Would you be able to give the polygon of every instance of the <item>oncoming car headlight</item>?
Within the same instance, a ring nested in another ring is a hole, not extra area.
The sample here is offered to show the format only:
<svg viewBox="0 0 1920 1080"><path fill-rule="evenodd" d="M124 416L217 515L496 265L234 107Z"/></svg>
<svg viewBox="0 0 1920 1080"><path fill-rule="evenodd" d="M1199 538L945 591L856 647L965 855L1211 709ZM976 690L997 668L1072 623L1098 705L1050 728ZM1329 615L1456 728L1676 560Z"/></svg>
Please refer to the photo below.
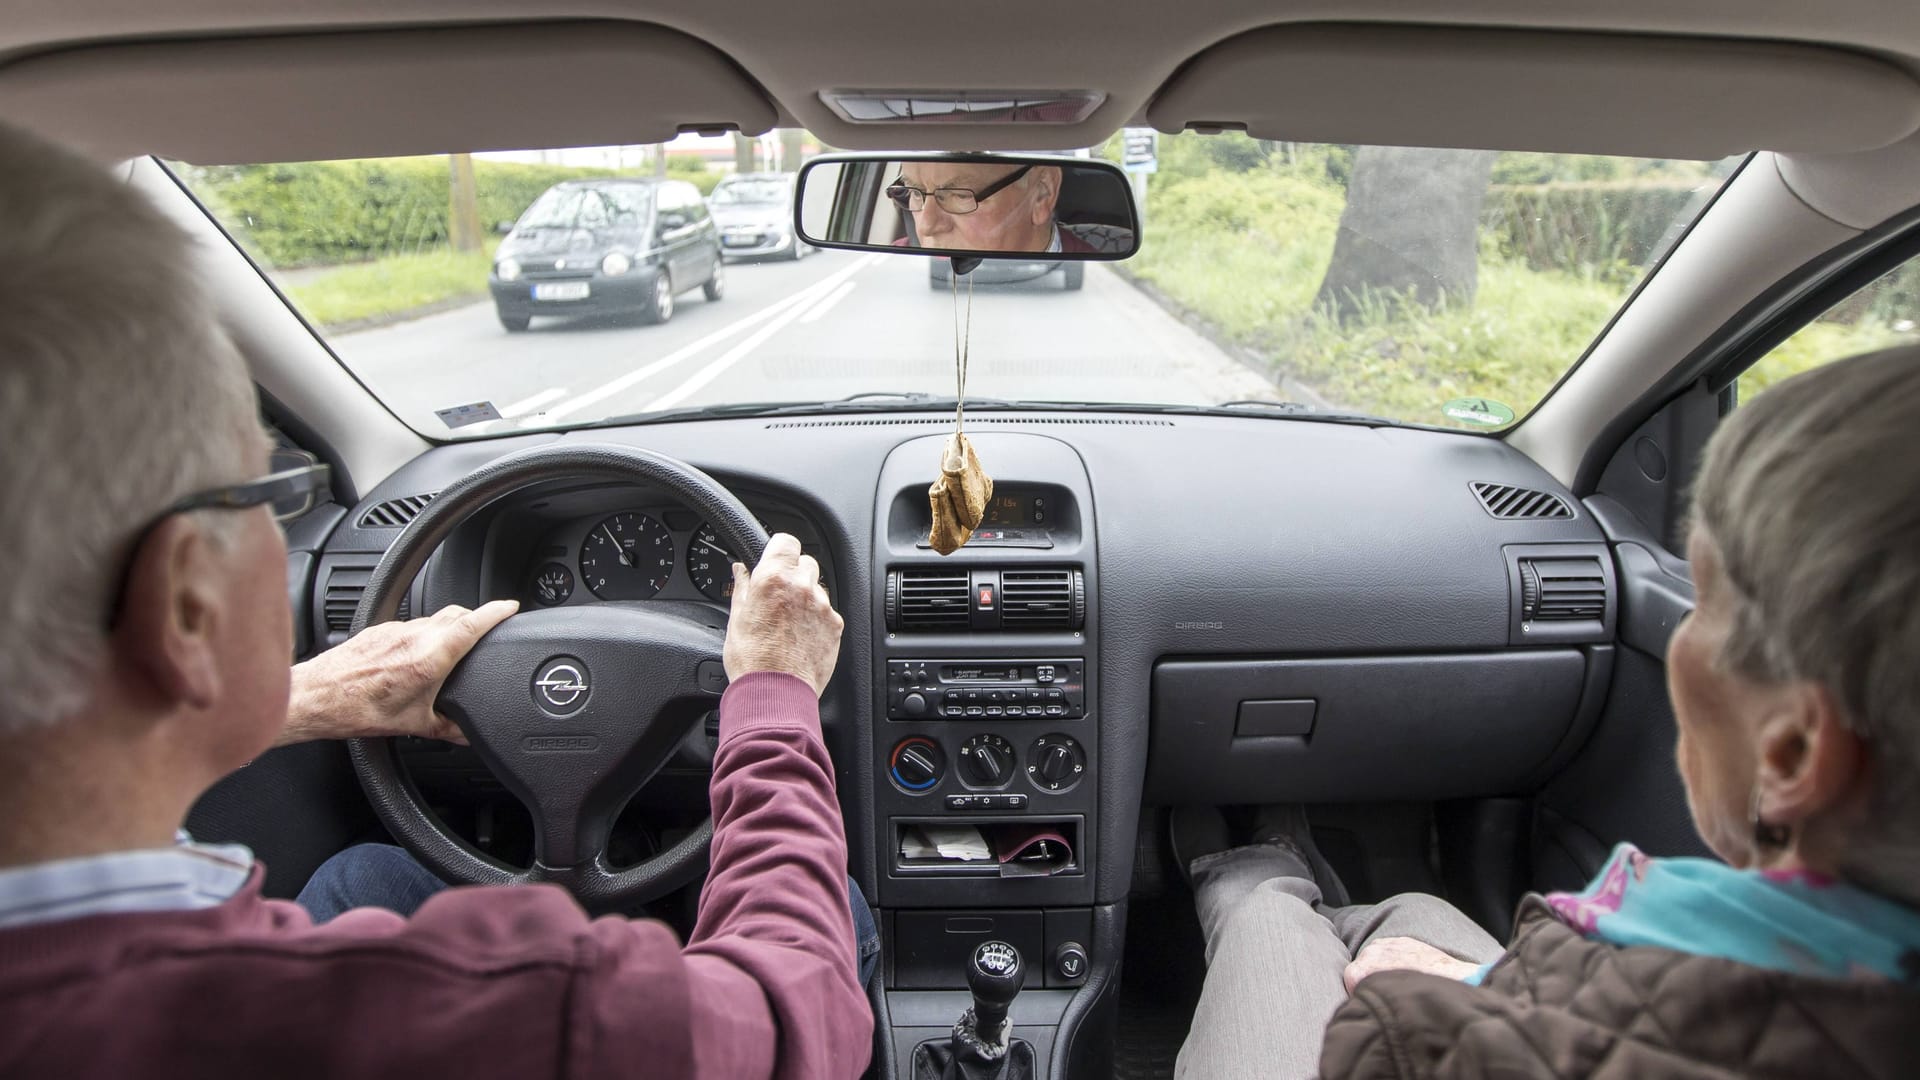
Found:
<svg viewBox="0 0 1920 1080"><path fill-rule="evenodd" d="M605 256L601 263L601 272L610 275L618 275L626 273L631 267L631 261L629 257L619 252L613 252Z"/></svg>
<svg viewBox="0 0 1920 1080"><path fill-rule="evenodd" d="M502 281L512 282L516 280L521 276L522 268L516 260L511 258L504 258L497 263L495 267L496 276Z"/></svg>

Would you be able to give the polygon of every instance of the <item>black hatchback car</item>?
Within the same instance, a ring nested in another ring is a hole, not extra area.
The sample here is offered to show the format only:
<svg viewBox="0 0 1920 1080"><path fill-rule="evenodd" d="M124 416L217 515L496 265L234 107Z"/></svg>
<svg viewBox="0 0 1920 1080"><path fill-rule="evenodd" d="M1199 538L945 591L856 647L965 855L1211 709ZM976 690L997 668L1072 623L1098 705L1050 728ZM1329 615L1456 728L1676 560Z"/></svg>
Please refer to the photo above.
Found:
<svg viewBox="0 0 1920 1080"><path fill-rule="evenodd" d="M676 295L701 286L708 301L720 300L724 287L720 239L698 189L684 180L622 179L567 181L548 189L522 214L497 249L489 283L501 324L512 333L526 330L534 316L633 313L654 324L671 319Z"/></svg>

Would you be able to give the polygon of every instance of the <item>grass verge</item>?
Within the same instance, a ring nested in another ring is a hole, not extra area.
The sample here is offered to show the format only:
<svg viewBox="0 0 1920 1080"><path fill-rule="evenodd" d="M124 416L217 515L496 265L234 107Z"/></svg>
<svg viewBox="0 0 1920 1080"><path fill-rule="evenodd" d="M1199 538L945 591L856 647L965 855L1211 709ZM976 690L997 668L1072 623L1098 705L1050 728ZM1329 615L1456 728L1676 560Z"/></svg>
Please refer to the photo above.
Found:
<svg viewBox="0 0 1920 1080"><path fill-rule="evenodd" d="M286 288L288 295L308 318L327 330L370 324L486 296L492 245L480 252L457 253L445 248L412 254L401 254L330 269Z"/></svg>

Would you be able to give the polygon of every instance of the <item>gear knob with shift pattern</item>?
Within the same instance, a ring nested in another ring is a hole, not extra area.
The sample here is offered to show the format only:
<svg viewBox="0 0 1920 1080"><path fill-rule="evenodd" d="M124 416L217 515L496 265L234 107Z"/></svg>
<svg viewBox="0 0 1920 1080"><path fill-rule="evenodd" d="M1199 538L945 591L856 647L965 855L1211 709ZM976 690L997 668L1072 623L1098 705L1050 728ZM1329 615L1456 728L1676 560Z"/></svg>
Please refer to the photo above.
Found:
<svg viewBox="0 0 1920 1080"><path fill-rule="evenodd" d="M975 1034L984 1043L991 1044L999 1041L1001 1025L1005 1022L1012 1002L1024 986L1025 964L1019 952L1010 943L989 940L976 948L969 962L966 976L974 1004Z"/></svg>
<svg viewBox="0 0 1920 1080"><path fill-rule="evenodd" d="M968 959L966 977L973 1005L955 1024L951 1038L929 1039L916 1046L911 1067L914 1080L1033 1080L1037 1073L1033 1045L1013 1036L1009 1018L1010 1006L1025 984L1025 963L1018 950L1007 942L994 940L979 944Z"/></svg>

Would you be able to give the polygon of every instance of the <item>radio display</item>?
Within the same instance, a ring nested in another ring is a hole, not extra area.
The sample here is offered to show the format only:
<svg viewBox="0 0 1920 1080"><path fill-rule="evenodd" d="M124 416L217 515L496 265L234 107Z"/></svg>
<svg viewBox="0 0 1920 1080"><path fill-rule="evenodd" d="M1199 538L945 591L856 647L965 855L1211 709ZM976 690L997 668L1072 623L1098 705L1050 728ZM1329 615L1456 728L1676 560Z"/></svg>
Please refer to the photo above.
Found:
<svg viewBox="0 0 1920 1080"><path fill-rule="evenodd" d="M945 677L947 681L959 682L974 681L999 682L1012 682L1020 680L1020 670L1017 666L1009 667L963 667L958 666L948 668Z"/></svg>
<svg viewBox="0 0 1920 1080"><path fill-rule="evenodd" d="M1046 524L1048 510L1046 499L1033 491L1010 488L996 491L986 508L982 523L982 527L1019 527Z"/></svg>

